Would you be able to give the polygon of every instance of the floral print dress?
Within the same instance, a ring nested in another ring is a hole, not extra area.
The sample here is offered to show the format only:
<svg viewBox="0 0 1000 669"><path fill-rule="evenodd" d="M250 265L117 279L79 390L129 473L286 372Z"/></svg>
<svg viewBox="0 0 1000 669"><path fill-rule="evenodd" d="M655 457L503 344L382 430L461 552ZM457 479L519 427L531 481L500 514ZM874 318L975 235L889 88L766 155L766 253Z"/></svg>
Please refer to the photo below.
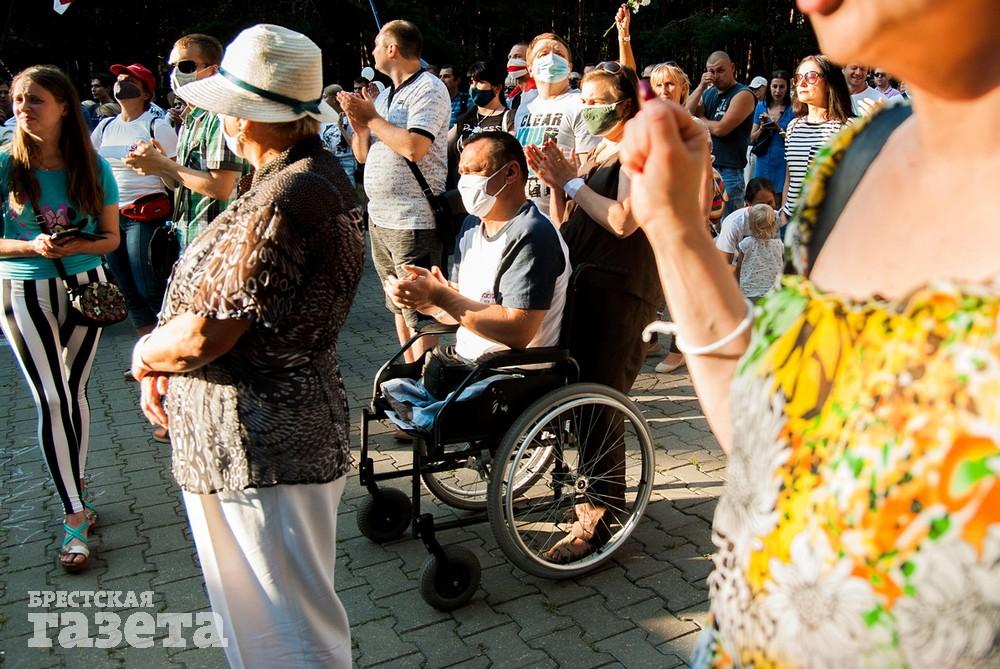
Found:
<svg viewBox="0 0 1000 669"><path fill-rule="evenodd" d="M851 301L819 290L803 277L789 277L758 306L752 340L734 378L731 407L735 434L725 488L713 524L715 571L710 575L711 621L693 662L695 666L796 667L1000 667L1000 337L1000 279L988 286L935 282L898 301ZM807 240L824 185L847 145L864 124L844 134L821 154L799 215L799 238Z"/></svg>

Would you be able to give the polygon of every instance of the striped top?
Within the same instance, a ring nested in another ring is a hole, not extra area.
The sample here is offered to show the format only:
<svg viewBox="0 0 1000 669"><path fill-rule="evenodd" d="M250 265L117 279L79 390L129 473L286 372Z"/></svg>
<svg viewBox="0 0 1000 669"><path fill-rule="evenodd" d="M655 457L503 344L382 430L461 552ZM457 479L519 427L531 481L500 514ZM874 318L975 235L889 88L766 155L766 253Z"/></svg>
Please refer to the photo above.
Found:
<svg viewBox="0 0 1000 669"><path fill-rule="evenodd" d="M785 154L788 171L788 181L786 187L783 210L789 218L795 209L806 173L818 150L843 128L845 124L839 121L833 120L817 123L811 123L800 117L790 123L786 132L785 143Z"/></svg>

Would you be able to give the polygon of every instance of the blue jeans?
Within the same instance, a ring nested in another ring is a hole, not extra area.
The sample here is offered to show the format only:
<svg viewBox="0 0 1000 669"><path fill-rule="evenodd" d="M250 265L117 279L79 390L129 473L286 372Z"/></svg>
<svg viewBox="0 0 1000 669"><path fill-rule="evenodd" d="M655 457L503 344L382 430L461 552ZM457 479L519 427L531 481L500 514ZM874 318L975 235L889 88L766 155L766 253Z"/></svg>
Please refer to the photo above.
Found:
<svg viewBox="0 0 1000 669"><path fill-rule="evenodd" d="M134 327L139 328L154 325L157 321L157 315L161 307L166 285L165 278L157 280L150 266L148 256L148 244L154 229L163 222L138 222L120 215L120 243L118 248L106 257L107 263L126 298L129 311L129 317Z"/></svg>
<svg viewBox="0 0 1000 669"><path fill-rule="evenodd" d="M744 172L743 168L738 168L716 167L722 178L725 184L728 200L724 206L723 215L723 220L732 213L738 209L744 206L745 187Z"/></svg>

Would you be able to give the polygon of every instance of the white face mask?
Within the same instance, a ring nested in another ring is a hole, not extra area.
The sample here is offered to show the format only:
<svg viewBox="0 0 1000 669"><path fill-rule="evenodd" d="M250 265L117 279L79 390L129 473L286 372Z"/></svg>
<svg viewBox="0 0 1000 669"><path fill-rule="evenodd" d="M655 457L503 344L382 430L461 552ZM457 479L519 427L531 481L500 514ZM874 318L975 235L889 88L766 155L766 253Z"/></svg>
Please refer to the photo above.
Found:
<svg viewBox="0 0 1000 669"><path fill-rule="evenodd" d="M508 184L504 184L496 194L491 195L486 192L487 183L502 170L508 166L506 164L489 176L473 175L461 175L457 185L464 207L469 214L482 218L490 212L495 204L498 196Z"/></svg>
<svg viewBox="0 0 1000 669"><path fill-rule="evenodd" d="M220 114L221 128L225 143L228 149L239 158L244 158L242 151L240 147L240 142L238 136L230 136L225 129L225 121L228 117L221 115Z"/></svg>
<svg viewBox="0 0 1000 669"><path fill-rule="evenodd" d="M176 95L179 88L196 80L197 76L197 72L187 73L187 74L180 72L176 67L172 69L170 76L170 82L171 88Z"/></svg>

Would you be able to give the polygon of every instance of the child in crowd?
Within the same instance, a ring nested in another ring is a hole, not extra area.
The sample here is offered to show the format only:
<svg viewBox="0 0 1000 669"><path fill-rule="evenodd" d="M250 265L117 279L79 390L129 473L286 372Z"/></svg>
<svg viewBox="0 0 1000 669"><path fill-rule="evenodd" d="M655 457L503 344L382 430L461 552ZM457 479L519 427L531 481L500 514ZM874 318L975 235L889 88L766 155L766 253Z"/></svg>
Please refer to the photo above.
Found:
<svg viewBox="0 0 1000 669"><path fill-rule="evenodd" d="M782 242L774 237L776 228L776 214L772 206L765 204L756 204L749 208L749 226L750 236L741 240L738 246L737 271L741 290L747 298L756 301L774 286L776 279L782 270L784 258Z"/></svg>

